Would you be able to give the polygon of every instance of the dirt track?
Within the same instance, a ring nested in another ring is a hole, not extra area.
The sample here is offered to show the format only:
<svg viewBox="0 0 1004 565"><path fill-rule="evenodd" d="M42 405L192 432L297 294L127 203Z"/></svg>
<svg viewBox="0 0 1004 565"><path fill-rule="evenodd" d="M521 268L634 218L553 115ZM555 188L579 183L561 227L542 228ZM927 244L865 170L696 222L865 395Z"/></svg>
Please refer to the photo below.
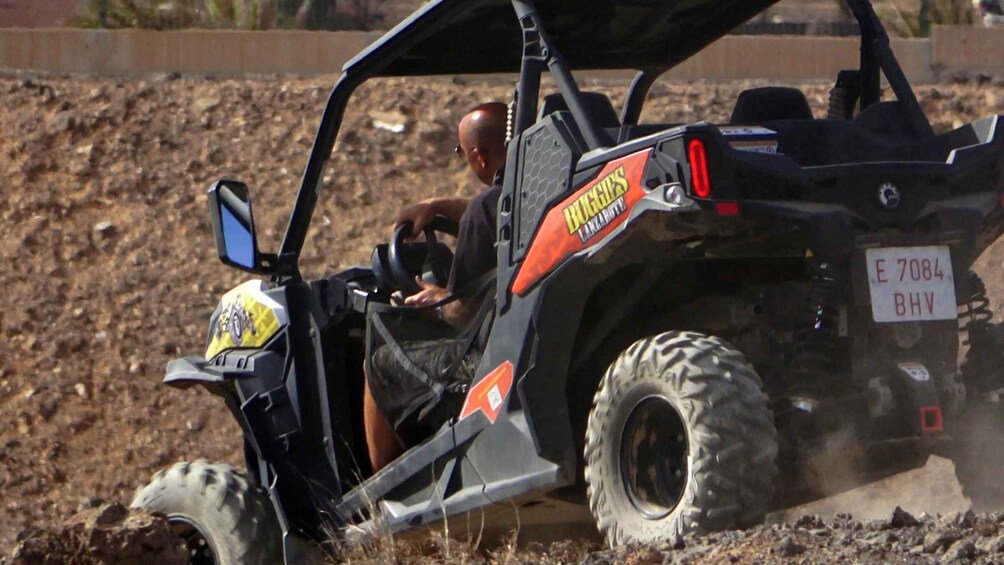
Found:
<svg viewBox="0 0 1004 565"><path fill-rule="evenodd" d="M11 547L19 531L44 525L101 499L129 502L134 488L171 462L199 457L238 463L241 435L219 402L200 391L176 392L158 385L165 364L171 357L202 352L208 317L222 293L246 277L216 261L203 194L209 182L223 175L243 179L252 187L262 248L276 248L332 77L304 79L215 80L163 77L135 80L0 75L0 257L0 297L0 549ZM317 277L368 259L372 245L387 238L391 215L403 204L424 196L469 193L474 188L454 154L453 125L466 108L486 99L507 99L513 89L509 83L387 80L365 87L349 110L302 263L306 275ZM749 84L658 85L645 118L655 121L725 121L739 92ZM1004 87L985 85L944 85L917 89L939 129L1004 110ZM996 299L1001 299L1003 252L997 245L979 263ZM823 115L827 85L806 85L816 116ZM373 127L375 121L405 125L403 134ZM621 91L610 90L616 104Z"/></svg>

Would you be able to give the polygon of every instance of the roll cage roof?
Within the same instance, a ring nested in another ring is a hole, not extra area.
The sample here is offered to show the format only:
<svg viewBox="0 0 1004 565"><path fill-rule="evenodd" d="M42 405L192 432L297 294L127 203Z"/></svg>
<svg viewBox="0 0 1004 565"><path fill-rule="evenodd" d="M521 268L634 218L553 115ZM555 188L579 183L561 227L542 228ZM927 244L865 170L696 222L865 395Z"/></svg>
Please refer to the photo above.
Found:
<svg viewBox="0 0 1004 565"><path fill-rule="evenodd" d="M509 73L519 73L513 136L518 136L535 121L542 72L549 70L590 150L613 145L612 141L587 113L571 71L578 70L633 69L639 71L630 88L621 116L622 124L636 124L649 87L665 72L780 0L432 0L348 62L329 96L272 274L274 281L299 280L298 260L318 198L324 166L331 154L351 93L366 80L379 77ZM889 46L889 39L868 0L846 0L861 28L861 108L880 100L880 73L884 73L919 136L933 136L932 129Z"/></svg>
<svg viewBox="0 0 1004 565"><path fill-rule="evenodd" d="M779 0L538 0L534 6L540 27L547 31L553 48L560 52L570 70L669 68L688 58L709 44ZM386 54L392 54L376 76L402 76L443 75L520 72L522 60L523 33L511 0L433 0L345 65L344 72L349 73L376 62L379 66ZM409 33L421 34L421 38L403 52L394 52L398 38Z"/></svg>

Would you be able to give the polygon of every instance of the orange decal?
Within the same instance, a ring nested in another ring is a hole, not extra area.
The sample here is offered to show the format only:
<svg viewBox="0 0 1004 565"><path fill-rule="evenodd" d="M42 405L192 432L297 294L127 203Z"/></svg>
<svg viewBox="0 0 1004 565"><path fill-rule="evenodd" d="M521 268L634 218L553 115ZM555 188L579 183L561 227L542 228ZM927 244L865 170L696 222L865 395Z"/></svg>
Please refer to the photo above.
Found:
<svg viewBox="0 0 1004 565"><path fill-rule="evenodd" d="M517 294L524 294L530 287L567 258L603 240L627 219L630 211L646 194L642 184L643 174L652 150L645 150L608 163L595 180L582 187L548 212L531 244L513 284L512 291Z"/></svg>
<svg viewBox="0 0 1004 565"><path fill-rule="evenodd" d="M461 420L479 411L483 412L488 418L491 423L495 422L501 410L503 402L507 397L512 386L514 369L511 362L506 361L478 382L469 392L460 415Z"/></svg>

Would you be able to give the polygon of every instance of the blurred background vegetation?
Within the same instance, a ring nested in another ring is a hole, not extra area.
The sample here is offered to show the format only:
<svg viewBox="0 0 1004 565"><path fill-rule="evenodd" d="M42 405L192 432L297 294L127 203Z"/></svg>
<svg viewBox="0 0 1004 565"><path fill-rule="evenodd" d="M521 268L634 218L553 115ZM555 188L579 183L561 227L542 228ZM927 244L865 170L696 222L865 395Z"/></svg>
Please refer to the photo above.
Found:
<svg viewBox="0 0 1004 565"><path fill-rule="evenodd" d="M933 25L971 25L980 20L978 0L890 0L881 2L874 1L876 12L882 20L890 35L897 35L901 37L928 37Z"/></svg>
<svg viewBox="0 0 1004 565"><path fill-rule="evenodd" d="M329 30L350 29L372 30L385 27L387 0L80 0L76 15L70 23L77 26L116 28L130 27L150 29L213 28L228 28L254 30L282 28L287 29Z"/></svg>
<svg viewBox="0 0 1004 565"><path fill-rule="evenodd" d="M134 27L154 29L204 28L337 30L342 29L372 30L389 28L421 4L423 0L79 0L76 18L69 24L88 27ZM934 25L970 25L981 20L979 0L872 0L875 9L891 35L903 37L927 37ZM844 0L785 0L761 14L759 21L775 23L835 23L843 26L805 26L792 28L806 32L842 34L856 32L856 26ZM773 33L797 33L786 28Z"/></svg>

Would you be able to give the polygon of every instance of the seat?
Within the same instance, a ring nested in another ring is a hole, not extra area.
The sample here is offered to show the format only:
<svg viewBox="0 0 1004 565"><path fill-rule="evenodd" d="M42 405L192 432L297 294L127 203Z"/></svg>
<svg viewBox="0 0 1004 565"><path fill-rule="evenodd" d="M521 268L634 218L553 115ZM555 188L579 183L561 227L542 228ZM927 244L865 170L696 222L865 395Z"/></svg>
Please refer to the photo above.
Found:
<svg viewBox="0 0 1004 565"><path fill-rule="evenodd" d="M799 89L787 87L762 87L743 91L739 96L729 122L731 124L755 124L774 120L801 119L812 120L813 116L807 98Z"/></svg>
<svg viewBox="0 0 1004 565"><path fill-rule="evenodd" d="M581 91L581 98L587 113L595 121L597 126L603 129L620 127L620 120L610 100L605 94L599 92ZM561 93L553 93L544 97L538 113L538 120L555 112L568 112L569 108Z"/></svg>
<svg viewBox="0 0 1004 565"><path fill-rule="evenodd" d="M897 101L881 101L872 104L860 112L854 119L854 123L873 133L888 137L902 139L915 139L916 136L911 129L907 115L901 104Z"/></svg>

